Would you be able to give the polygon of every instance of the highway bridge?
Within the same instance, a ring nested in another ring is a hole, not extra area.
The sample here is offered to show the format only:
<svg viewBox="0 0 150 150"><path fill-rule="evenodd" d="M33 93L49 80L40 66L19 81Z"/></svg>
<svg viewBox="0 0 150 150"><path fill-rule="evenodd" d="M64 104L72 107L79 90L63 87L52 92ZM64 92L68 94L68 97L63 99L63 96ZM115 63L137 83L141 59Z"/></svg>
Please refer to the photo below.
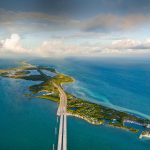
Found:
<svg viewBox="0 0 150 150"><path fill-rule="evenodd" d="M59 106L57 111L57 115L60 116L59 132L58 137L58 141L57 150L67 150L67 98L66 94L62 88L62 87L53 82L53 85L58 89L59 93L60 101ZM45 74L38 68L37 71L44 77L42 78L46 80L50 78ZM53 144L53 148L54 150L54 146Z"/></svg>
<svg viewBox="0 0 150 150"><path fill-rule="evenodd" d="M54 83L53 83L55 87L59 90L60 101L59 106L57 111L57 115L60 116L59 131L58 137L58 141L57 150L67 150L67 97L65 93L61 87Z"/></svg>

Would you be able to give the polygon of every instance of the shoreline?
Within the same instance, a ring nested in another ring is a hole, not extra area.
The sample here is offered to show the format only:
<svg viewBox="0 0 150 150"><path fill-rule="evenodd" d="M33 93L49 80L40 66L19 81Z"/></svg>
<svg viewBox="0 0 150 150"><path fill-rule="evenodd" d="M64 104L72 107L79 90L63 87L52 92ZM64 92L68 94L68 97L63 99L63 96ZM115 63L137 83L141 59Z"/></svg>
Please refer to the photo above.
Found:
<svg viewBox="0 0 150 150"><path fill-rule="evenodd" d="M145 138L150 139L150 135L141 135L140 134L139 139Z"/></svg>
<svg viewBox="0 0 150 150"><path fill-rule="evenodd" d="M102 123L98 122L100 123L96 123L92 121L91 121L88 119L82 116L76 114L68 113L67 111L67 116L70 116L78 118L84 120L89 123L93 125L101 125L105 123L101 122Z"/></svg>
<svg viewBox="0 0 150 150"><path fill-rule="evenodd" d="M96 126L100 125L98 126L102 125L114 128L121 129L126 130L124 131L129 131L133 133L137 133L138 131L139 130L135 131L129 129L131 128L126 128L120 127L110 124L106 124L103 122L98 122L100 123L96 122L98 123L93 122L88 119L84 117L79 115L73 114L67 112L67 116L70 116L78 118L83 120L93 125L98 125Z"/></svg>
<svg viewBox="0 0 150 150"><path fill-rule="evenodd" d="M150 131L144 131L140 134L139 139L145 138L150 139Z"/></svg>

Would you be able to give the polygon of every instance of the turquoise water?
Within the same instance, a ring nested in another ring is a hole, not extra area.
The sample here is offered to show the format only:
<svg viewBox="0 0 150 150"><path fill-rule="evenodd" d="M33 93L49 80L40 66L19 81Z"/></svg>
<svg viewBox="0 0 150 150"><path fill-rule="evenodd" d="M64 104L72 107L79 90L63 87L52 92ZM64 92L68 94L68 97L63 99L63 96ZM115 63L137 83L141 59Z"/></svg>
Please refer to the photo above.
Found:
<svg viewBox="0 0 150 150"><path fill-rule="evenodd" d="M115 108L135 113L135 114L149 118L150 116L150 66L149 68L150 62L143 60L139 61L135 60L117 62L104 60L89 60L68 59L64 60L30 60L28 61L34 64L47 65L54 65L58 70L73 76L76 80L76 83L65 87L65 89L83 98ZM30 99L24 96L24 93L29 93L27 87L34 83L28 81L0 78L0 150L42 150L52 150L52 146L57 140L57 136L55 133L55 127L58 127L56 117L57 105L54 103L49 101L38 99ZM135 150L148 150L150 146L150 140L139 140L138 138L139 134L135 134L118 129L104 126L93 126L82 120L72 117L68 117L68 150L80 150L84 149L89 150L126 150L130 149ZM9 60L1 60L0 68L12 67L18 65L17 61Z"/></svg>

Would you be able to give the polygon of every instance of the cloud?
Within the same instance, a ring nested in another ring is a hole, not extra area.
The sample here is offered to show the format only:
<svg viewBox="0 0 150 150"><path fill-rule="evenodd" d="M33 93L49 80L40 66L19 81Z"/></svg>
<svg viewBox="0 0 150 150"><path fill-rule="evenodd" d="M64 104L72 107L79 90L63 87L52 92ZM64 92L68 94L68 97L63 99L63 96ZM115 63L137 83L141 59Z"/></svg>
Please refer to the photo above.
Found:
<svg viewBox="0 0 150 150"><path fill-rule="evenodd" d="M89 15L93 15L96 13L107 13L114 14L112 13L121 14L128 14L139 13L139 12L144 14L145 13L149 13L150 11L150 4L149 0L115 0L115 2L112 0L81 0L55 0L27 0L22 2L19 0L14 0L13 3L10 3L10 0L0 1L0 2L1 9L2 8L14 10L33 11L49 12L49 13L57 15L60 14L65 14L73 16L74 15L81 17Z"/></svg>
<svg viewBox="0 0 150 150"><path fill-rule="evenodd" d="M5 50L5 53L17 53L15 54L27 53L27 50L26 49L22 47L21 42L20 36L17 34L13 34L10 36L11 37L4 40L1 40L0 43L0 52L4 52Z"/></svg>
<svg viewBox="0 0 150 150"><path fill-rule="evenodd" d="M76 44L68 43L64 40L60 39L52 39L42 42L39 47L35 48L34 50L32 49L27 49L22 46L20 36L17 34L13 34L10 36L11 37L0 41L0 56L8 56L6 55L13 56L25 56L42 57L63 57L74 56L78 56L80 55L85 56L89 55L90 51L95 49L93 48L95 47L91 47L84 45L86 44L81 45Z"/></svg>
<svg viewBox="0 0 150 150"><path fill-rule="evenodd" d="M123 39L119 40L114 40L111 44L104 47L103 48L103 53L108 54L109 56L109 54L117 56L140 56L138 57L145 56L150 56L150 39L143 40L143 41L131 39Z"/></svg>
<svg viewBox="0 0 150 150"><path fill-rule="evenodd" d="M35 32L52 32L63 31L67 32L71 31L84 32L101 32L106 33L120 31L124 31L137 29L137 28L141 27L146 24L150 24L150 14L128 14L124 15L112 14L98 14L92 17L87 17L83 19L77 19L73 17L62 15L52 15L47 13L37 12L22 12L8 11L1 9L0 10L0 28L10 32L32 33Z"/></svg>
<svg viewBox="0 0 150 150"><path fill-rule="evenodd" d="M62 39L50 39L42 42L37 48L31 49L24 48L21 43L22 43L21 37L17 34L13 34L8 38L0 41L0 56L22 56L43 57L50 57L54 58L59 57L68 57L72 56L77 57L92 57L113 56L119 56L134 55L132 56L141 55L150 55L150 39L149 39L142 41L131 39L114 40L111 44L104 45L102 46L100 42L94 43L83 42L79 44L67 41L68 40Z"/></svg>
<svg viewBox="0 0 150 150"><path fill-rule="evenodd" d="M67 30L72 29L77 25L79 21L70 18L62 15L52 15L47 13L37 12L25 12L13 11L9 11L2 9L0 9L0 27L7 31L12 32L42 32L40 31L45 32L63 30Z"/></svg>
<svg viewBox="0 0 150 150"><path fill-rule="evenodd" d="M95 46L97 45L92 45L87 43L77 44L73 43L69 43L64 40L59 39L55 40L51 39L52 40L44 41L42 44L37 50L37 54L41 56L48 57L60 57L77 56L87 56L91 55L92 56L99 47Z"/></svg>
<svg viewBox="0 0 150 150"><path fill-rule="evenodd" d="M13 34L10 36L11 37L4 40L1 40L0 45L1 45L0 50L0 56L5 56L9 55L18 56L24 56L43 57L60 57L79 56L94 56L96 52L96 54L97 54L101 52L100 47L99 45L95 44L84 43L78 44L67 42L66 40L60 39L52 39L42 42L39 47L38 47L34 49L27 49L22 46L20 36L17 34Z"/></svg>
<svg viewBox="0 0 150 150"><path fill-rule="evenodd" d="M128 30L135 29L138 27L139 27L148 23L149 25L150 21L150 16L148 15L139 14L127 15L123 15L105 14L102 14L95 16L85 21L82 26L82 30L87 31L95 31L104 32L124 31Z"/></svg>
<svg viewBox="0 0 150 150"><path fill-rule="evenodd" d="M112 42L112 48L119 49L130 49L137 50L150 49L150 39L149 39L142 41L130 39L125 39L121 40L116 40Z"/></svg>

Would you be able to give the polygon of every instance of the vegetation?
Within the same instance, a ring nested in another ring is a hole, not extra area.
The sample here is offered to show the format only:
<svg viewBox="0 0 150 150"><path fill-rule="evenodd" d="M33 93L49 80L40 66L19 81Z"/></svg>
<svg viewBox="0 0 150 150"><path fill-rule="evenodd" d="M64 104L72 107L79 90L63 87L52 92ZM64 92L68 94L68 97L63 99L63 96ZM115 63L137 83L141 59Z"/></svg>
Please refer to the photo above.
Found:
<svg viewBox="0 0 150 150"><path fill-rule="evenodd" d="M142 135L146 135L150 136L150 132L148 131L144 131L143 130Z"/></svg>

